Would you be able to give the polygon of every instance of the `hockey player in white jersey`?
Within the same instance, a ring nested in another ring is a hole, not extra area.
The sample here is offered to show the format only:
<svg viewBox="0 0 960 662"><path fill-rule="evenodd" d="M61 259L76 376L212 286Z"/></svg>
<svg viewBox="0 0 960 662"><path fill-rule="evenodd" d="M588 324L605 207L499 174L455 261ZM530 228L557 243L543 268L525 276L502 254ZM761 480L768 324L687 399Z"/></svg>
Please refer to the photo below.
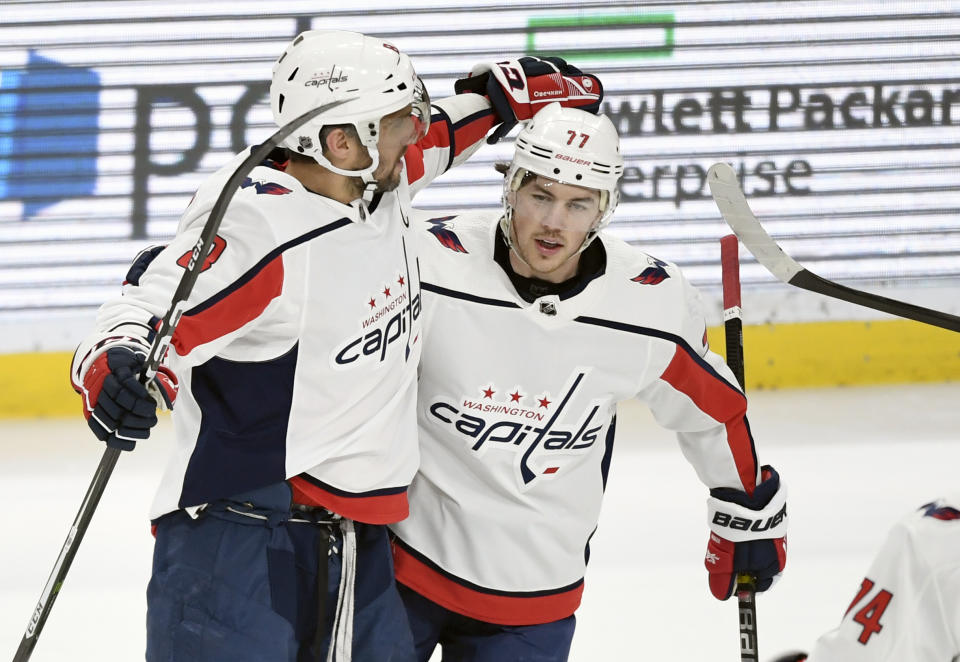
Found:
<svg viewBox="0 0 960 662"><path fill-rule="evenodd" d="M95 331L77 350L71 372L93 432L111 445L130 450L156 424L155 399L171 402L180 388L174 419L176 442L152 510L156 539L153 573L148 590L147 660L285 660L324 659L407 660L414 654L409 629L396 587L385 525L407 516L407 487L417 468L416 371L422 344L422 308L418 254L409 225L411 196L441 173L465 160L495 125L529 117L536 105L499 86L505 77L487 72L484 94L462 94L431 105L408 57L383 40L344 31L309 31L298 36L275 63L270 94L273 115L279 126L329 102L344 101L297 129L267 161L252 170L231 203L180 320L151 395L137 381L145 356L211 208L230 174L250 151L240 154L203 184L184 213L175 239L164 252L145 252L124 295L100 308ZM598 105L600 94L592 79L558 61L539 82L525 78L525 62L512 67L513 83L531 82L572 104ZM596 93L582 92L587 80Z"/></svg>
<svg viewBox="0 0 960 662"><path fill-rule="evenodd" d="M758 578L758 590L766 590L785 564L786 494L774 469L759 465L745 415L746 399L722 359L708 350L698 296L677 268L601 232L616 208L623 164L617 133L608 118L554 104L539 112L518 135L514 159L506 171L502 213L474 213L428 218L420 227L425 320L418 405L422 463L410 489L411 517L392 526L397 579L408 610L419 660L426 661L439 643L446 661L566 660L574 628L574 612L580 603L591 536L596 527L612 448L617 403L636 397L647 403L660 423L676 431L683 452L711 493L709 500L710 535L706 560L710 589L721 600L731 596L735 571L752 571Z"/></svg>
<svg viewBox="0 0 960 662"><path fill-rule="evenodd" d="M927 503L898 522L892 529L861 583L840 624L836 629L820 637L809 656L803 653L791 654L777 658L776 662L953 662L960 660L960 493L948 498Z"/></svg>

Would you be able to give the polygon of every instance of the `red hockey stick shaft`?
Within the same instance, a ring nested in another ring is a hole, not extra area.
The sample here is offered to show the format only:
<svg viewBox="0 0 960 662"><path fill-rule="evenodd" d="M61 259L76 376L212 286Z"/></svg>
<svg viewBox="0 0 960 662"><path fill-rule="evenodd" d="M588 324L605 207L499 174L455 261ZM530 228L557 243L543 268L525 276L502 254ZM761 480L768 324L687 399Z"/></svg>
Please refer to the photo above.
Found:
<svg viewBox="0 0 960 662"><path fill-rule="evenodd" d="M724 320L726 344L726 362L736 377L741 387L745 389L741 301L739 269L739 243L736 235L731 234L721 238L721 254ZM740 652L741 662L758 662L755 580L750 574L742 573L737 576L736 594L738 601Z"/></svg>

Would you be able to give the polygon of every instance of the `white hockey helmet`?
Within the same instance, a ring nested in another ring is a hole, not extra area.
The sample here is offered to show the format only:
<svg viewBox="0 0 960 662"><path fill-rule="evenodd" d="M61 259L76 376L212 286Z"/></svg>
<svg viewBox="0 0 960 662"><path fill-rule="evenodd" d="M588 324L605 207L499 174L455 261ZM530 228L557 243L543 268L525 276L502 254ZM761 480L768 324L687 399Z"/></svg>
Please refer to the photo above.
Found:
<svg viewBox="0 0 960 662"><path fill-rule="evenodd" d="M601 229L608 224L619 201L618 181L622 175L624 163L619 146L619 136L612 122L604 115L595 115L579 109L564 107L555 102L548 105L528 121L516 138L514 156L505 177L503 195L504 210L501 225L507 243L512 246L512 223L513 209L509 200L510 194L517 191L528 174L538 175L564 184L594 189L600 191L600 215L588 232L579 250L584 250L593 240Z"/></svg>
<svg viewBox="0 0 960 662"><path fill-rule="evenodd" d="M319 106L343 99L350 100L304 124L284 141L283 145L294 152L309 156L331 171L348 176L361 177L368 191L377 185L372 176L379 163L377 144L380 118L410 105L420 138L426 134L430 120L429 97L409 58L390 43L355 32L310 30L302 33L293 40L273 66L270 99L274 119L279 127ZM337 168L323 155L320 131L325 125L353 124L373 163L366 168L354 171Z"/></svg>

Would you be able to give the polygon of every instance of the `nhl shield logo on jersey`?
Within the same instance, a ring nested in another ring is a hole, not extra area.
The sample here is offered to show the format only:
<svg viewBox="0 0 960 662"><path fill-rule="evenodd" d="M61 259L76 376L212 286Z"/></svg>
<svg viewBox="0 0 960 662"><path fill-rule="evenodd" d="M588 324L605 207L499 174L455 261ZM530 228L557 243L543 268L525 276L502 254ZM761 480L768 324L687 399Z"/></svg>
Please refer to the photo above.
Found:
<svg viewBox="0 0 960 662"><path fill-rule="evenodd" d="M648 257L648 263L652 265L647 267L637 276L631 279L631 281L646 285L655 285L670 277L666 269L666 263L656 258Z"/></svg>
<svg viewBox="0 0 960 662"><path fill-rule="evenodd" d="M278 195L291 194L292 190L274 182L265 182L252 180L250 177L246 177L240 187L242 190L253 186L257 194Z"/></svg>
<svg viewBox="0 0 960 662"><path fill-rule="evenodd" d="M431 226L427 230L444 246L454 252L468 253L468 252L457 235L450 227L448 222L456 216L447 216L445 217L434 218L427 221Z"/></svg>
<svg viewBox="0 0 960 662"><path fill-rule="evenodd" d="M573 465L595 445L609 418L605 402L578 403L575 408L570 404L588 371L584 370L577 373L562 391L562 396L553 397L549 392L535 395L520 386L501 389L492 384L479 387L480 396L468 396L458 399L437 397L427 409L434 421L463 439L482 462L489 451L513 453L517 483L521 490L526 490L540 480L564 474L564 469Z"/></svg>

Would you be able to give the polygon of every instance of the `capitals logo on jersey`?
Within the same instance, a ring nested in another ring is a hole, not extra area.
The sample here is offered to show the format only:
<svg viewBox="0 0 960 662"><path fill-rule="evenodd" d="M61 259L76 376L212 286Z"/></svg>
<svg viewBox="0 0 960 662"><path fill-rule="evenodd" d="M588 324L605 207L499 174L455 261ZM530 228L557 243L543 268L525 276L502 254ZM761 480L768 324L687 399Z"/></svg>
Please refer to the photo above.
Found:
<svg viewBox="0 0 960 662"><path fill-rule="evenodd" d="M455 232L448 226L447 222L454 218L454 216L447 216L427 220L427 222L432 226L427 229L444 246L454 252L468 253L468 252Z"/></svg>
<svg viewBox="0 0 960 662"><path fill-rule="evenodd" d="M655 285L670 277L666 269L667 264L656 258L648 257L648 261L651 265L643 270L639 275L631 279L631 281L646 285Z"/></svg>
<svg viewBox="0 0 960 662"><path fill-rule="evenodd" d="M337 347L332 358L333 367L339 370L352 368L370 362L382 363L387 360L391 347L404 347L403 360L409 360L412 349L420 339L419 320L421 313L421 299L419 283L411 283L409 271L397 269L395 277L385 277L383 287L372 293L362 306L363 314L360 320L360 329Z"/></svg>
<svg viewBox="0 0 960 662"><path fill-rule="evenodd" d="M239 187L243 189L253 186L257 194L278 195L283 195L291 193L293 191L275 182L268 182L254 181L248 176Z"/></svg>
<svg viewBox="0 0 960 662"><path fill-rule="evenodd" d="M931 517L941 520L947 521L960 519L960 510L937 502L933 502L922 505L920 510L924 510L924 516Z"/></svg>
<svg viewBox="0 0 960 662"><path fill-rule="evenodd" d="M508 389L498 389L492 385L480 388L481 397L468 396L455 401L446 398L435 400L427 410L435 422L463 439L481 460L489 451L513 453L518 485L521 490L529 489L535 481L561 474L564 468L571 466L594 447L609 418L604 401L594 401L574 409L570 404L588 371L583 369L575 375L559 396L529 394L519 386ZM495 397L502 392L502 398Z"/></svg>

